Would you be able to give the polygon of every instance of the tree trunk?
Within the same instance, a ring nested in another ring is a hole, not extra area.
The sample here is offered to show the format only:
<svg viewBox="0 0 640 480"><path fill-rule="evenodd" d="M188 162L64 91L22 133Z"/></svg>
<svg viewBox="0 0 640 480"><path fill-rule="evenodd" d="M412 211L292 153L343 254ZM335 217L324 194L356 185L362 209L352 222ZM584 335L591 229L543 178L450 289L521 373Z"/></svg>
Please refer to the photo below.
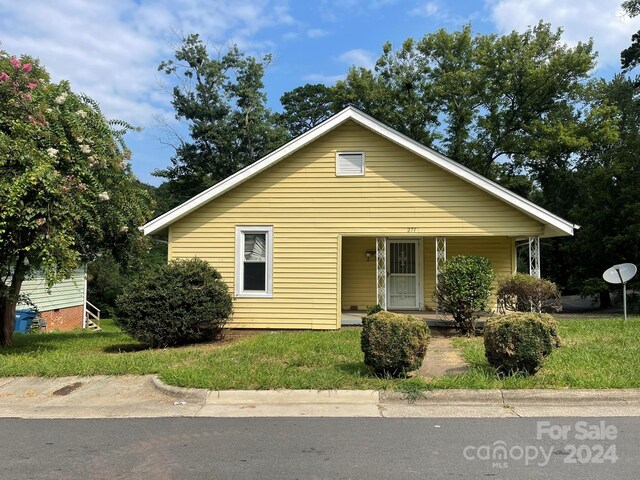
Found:
<svg viewBox="0 0 640 480"><path fill-rule="evenodd" d="M610 308L613 306L611 299L609 290L602 290L599 292L600 306L601 309Z"/></svg>
<svg viewBox="0 0 640 480"><path fill-rule="evenodd" d="M11 282L7 294L2 300L2 305L0 305L0 321L2 322L0 326L0 347L9 347L13 346L13 332L14 328L16 307L22 284L25 277L26 266L24 264L24 254L18 255L18 260L14 269Z"/></svg>

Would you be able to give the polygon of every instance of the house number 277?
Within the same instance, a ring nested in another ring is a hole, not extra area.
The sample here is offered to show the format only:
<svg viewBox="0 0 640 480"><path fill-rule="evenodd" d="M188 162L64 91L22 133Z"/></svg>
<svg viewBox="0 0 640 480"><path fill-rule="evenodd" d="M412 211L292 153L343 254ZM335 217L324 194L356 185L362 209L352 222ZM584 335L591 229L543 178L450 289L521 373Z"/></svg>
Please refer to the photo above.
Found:
<svg viewBox="0 0 640 480"><path fill-rule="evenodd" d="M416 227L408 227L407 230L408 233L413 233L418 231L418 228Z"/></svg>

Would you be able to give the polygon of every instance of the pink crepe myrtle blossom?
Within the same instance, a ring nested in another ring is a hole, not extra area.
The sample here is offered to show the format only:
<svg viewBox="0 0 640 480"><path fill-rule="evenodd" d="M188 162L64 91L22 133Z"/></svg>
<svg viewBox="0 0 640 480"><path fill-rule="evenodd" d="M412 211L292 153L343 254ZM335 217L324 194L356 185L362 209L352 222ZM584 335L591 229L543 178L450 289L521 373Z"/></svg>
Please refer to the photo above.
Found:
<svg viewBox="0 0 640 480"><path fill-rule="evenodd" d="M21 69L22 67L22 65L20 61L14 56L12 56L10 60L11 65L16 69Z"/></svg>
<svg viewBox="0 0 640 480"><path fill-rule="evenodd" d="M36 88L37 86L37 84L35 83L30 83L26 85L26 88L32 90Z"/></svg>
<svg viewBox="0 0 640 480"><path fill-rule="evenodd" d="M28 63L27 63L22 66L22 71L26 73L28 73L32 71L32 65Z"/></svg>
<svg viewBox="0 0 640 480"><path fill-rule="evenodd" d="M10 77L6 72L2 72L1 74L0 72L0 81L2 82L6 82L10 81Z"/></svg>

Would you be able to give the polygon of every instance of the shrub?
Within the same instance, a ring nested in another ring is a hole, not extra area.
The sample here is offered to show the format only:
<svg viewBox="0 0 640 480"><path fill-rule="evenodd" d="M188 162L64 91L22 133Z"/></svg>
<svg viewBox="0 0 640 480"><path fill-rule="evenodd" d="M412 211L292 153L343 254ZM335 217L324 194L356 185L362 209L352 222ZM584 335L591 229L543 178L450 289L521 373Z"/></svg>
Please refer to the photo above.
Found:
<svg viewBox="0 0 640 480"><path fill-rule="evenodd" d="M130 284L126 291L116 299L116 321L124 331L139 341L154 348L165 347L211 339L220 334L232 311L232 300L227 287L216 270L204 261L197 259L175 261L152 268Z"/></svg>
<svg viewBox="0 0 640 480"><path fill-rule="evenodd" d="M363 328L361 336L361 347L364 354L364 363L373 368L376 373L393 376L402 375L419 368L422 364L426 351L429 335L429 330L426 322L414 316L397 314L384 311L367 316L363 320Z"/></svg>
<svg viewBox="0 0 640 480"><path fill-rule="evenodd" d="M506 311L529 312L542 312L543 307L547 307L557 311L561 311L560 297L560 293L556 284L548 280L539 278L529 275L518 273L514 276L501 279L498 286L497 297L499 310L504 313Z"/></svg>
<svg viewBox="0 0 640 480"><path fill-rule="evenodd" d="M367 316L369 316L379 312L384 311L384 309L378 304L368 307L367 312Z"/></svg>
<svg viewBox="0 0 640 480"><path fill-rule="evenodd" d="M486 358L490 364L501 372L511 374L516 372L533 373L539 369L543 362L545 356L550 354L555 343L553 334L557 340L556 324L554 319L548 315L541 315L534 313L514 313L495 317L487 320L483 333Z"/></svg>
<svg viewBox="0 0 640 480"><path fill-rule="evenodd" d="M492 267L488 259L478 256L457 256L445 261L438 275L437 284L434 296L439 309L451 314L458 328L467 333L475 333L475 320L486 308L488 304L491 286L494 276Z"/></svg>

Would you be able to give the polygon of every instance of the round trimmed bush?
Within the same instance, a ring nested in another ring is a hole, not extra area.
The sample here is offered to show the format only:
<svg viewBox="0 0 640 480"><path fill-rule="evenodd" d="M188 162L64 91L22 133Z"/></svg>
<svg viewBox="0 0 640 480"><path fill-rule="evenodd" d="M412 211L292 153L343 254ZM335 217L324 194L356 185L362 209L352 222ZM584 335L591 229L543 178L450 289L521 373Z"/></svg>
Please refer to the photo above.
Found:
<svg viewBox="0 0 640 480"><path fill-rule="evenodd" d="M140 342L155 348L160 348L208 340L218 336L232 313L232 299L227 286L217 271L203 260L192 259L174 261L151 269L130 284L125 292L118 297L116 303L116 321L124 331Z"/></svg>
<svg viewBox="0 0 640 480"><path fill-rule="evenodd" d="M426 322L414 316L397 314L383 311L363 317L363 328L361 336L361 348L364 354L364 363L372 368L375 372L383 375L398 376L417 369L421 366L425 355L430 334Z"/></svg>
<svg viewBox="0 0 640 480"><path fill-rule="evenodd" d="M542 316L534 313L517 313L499 316L487 320L483 333L486 358L491 365L503 373L510 374L517 372L523 372L529 374L535 373L543 363L545 357L551 353L552 349L557 343L557 326L554 319L549 315Z"/></svg>

